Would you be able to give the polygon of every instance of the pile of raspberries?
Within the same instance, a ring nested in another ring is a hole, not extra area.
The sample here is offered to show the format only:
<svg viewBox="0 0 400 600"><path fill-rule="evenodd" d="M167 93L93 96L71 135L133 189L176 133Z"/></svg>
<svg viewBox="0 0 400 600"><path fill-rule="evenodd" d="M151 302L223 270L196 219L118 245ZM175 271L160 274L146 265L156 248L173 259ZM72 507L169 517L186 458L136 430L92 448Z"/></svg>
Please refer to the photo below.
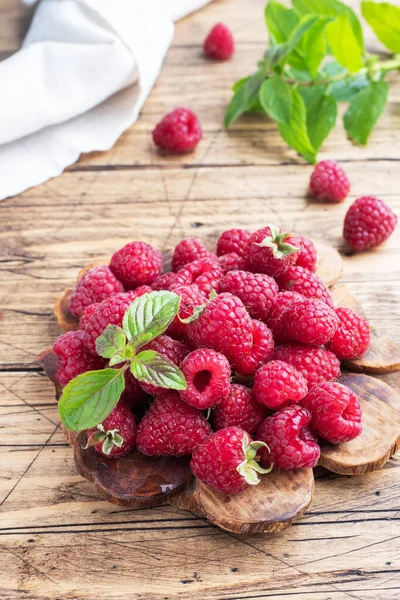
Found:
<svg viewBox="0 0 400 600"><path fill-rule="evenodd" d="M91 268L77 284L70 301L70 311L79 321L79 329L60 335L53 347L58 359L57 378L62 386L81 373L106 367L106 360L96 355L95 341L109 323L121 326L124 313L136 297L155 290L170 290L180 297L179 313L164 333L147 345L176 364L184 374L187 388L180 392L161 388L147 382L138 383L128 369L124 393L111 414L97 427L109 438L107 457L120 457L135 448L148 456L191 455L191 471L202 481L219 491L229 494L239 493L259 481L257 473L263 473L271 467L288 470L315 467L320 455L319 439L335 444L351 440L361 433L361 410L357 397L351 389L337 382L340 372L340 362L359 357L367 350L370 342L369 323L348 308L334 308L330 291L316 274L317 252L311 240L270 225L251 233L242 229L231 229L220 234L215 253L209 251L200 239L192 238L181 240L173 251L171 272L162 272L162 254L144 241L129 243L113 255L109 265ZM197 318L189 320L196 307L202 307ZM99 442L94 448L102 454L105 446Z"/></svg>

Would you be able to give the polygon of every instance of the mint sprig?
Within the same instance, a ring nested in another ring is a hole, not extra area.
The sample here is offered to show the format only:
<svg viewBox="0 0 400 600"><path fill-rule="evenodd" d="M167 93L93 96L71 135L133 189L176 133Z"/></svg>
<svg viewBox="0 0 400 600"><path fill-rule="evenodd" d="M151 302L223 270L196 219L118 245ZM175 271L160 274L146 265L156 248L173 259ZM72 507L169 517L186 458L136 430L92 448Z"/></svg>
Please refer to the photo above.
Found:
<svg viewBox="0 0 400 600"><path fill-rule="evenodd" d="M242 78L233 85L234 94L227 108L225 116L225 127L229 127L238 117L247 112L258 112L267 115L275 121L284 140L310 163L315 163L319 149L336 123L339 101L350 102L344 117L344 124L349 138L358 144L366 144L373 127L384 110L387 98L388 86L384 79L389 71L400 70L400 8L386 2L381 3L362 1L362 14L380 40L394 56L389 60L380 60L379 56L370 54L365 49L362 27L358 17L350 7L338 0L292 0L292 7L288 8L276 0L269 0L265 9L265 20L269 35L270 44L252 76Z"/></svg>

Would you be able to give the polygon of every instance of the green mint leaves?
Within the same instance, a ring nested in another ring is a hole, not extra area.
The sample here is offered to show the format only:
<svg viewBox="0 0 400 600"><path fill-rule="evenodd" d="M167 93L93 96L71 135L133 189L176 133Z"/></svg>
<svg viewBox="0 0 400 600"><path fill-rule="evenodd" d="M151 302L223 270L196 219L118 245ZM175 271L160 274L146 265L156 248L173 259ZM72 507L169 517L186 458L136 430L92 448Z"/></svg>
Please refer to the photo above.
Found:
<svg viewBox="0 0 400 600"><path fill-rule="evenodd" d="M183 374L174 363L152 350L147 350L137 353L140 348L164 332L179 311L179 295L166 291L147 293L139 297L130 305L123 318L123 328L116 325L108 325L96 341L96 350L99 355L109 360L109 366L118 365L118 369L107 368L102 370L85 372L72 380L64 387L58 407L62 422L68 429L79 431L96 427L110 414L120 398L125 386L124 372L129 368L134 376L140 381L168 389L181 390L186 389L186 383ZM118 440L113 439L111 443L118 444Z"/></svg>
<svg viewBox="0 0 400 600"><path fill-rule="evenodd" d="M265 21L269 34L270 44L263 57L257 64L258 70L250 76L243 78L233 85L233 96L224 116L226 129L245 112L258 112L268 116L275 121L284 140L310 163L316 163L318 151L336 124L339 101L348 102L349 106L344 116L344 124L349 138L358 144L365 144L386 103L388 87L384 80L387 73L392 70L400 70L400 56L395 56L390 60L380 61L379 57L366 52L361 24L357 16L351 8L339 0L292 0L292 7L288 8L276 0L269 0L265 9ZM362 5L362 14L380 40L393 54L400 53L400 8L386 2L380 3L364 1Z"/></svg>

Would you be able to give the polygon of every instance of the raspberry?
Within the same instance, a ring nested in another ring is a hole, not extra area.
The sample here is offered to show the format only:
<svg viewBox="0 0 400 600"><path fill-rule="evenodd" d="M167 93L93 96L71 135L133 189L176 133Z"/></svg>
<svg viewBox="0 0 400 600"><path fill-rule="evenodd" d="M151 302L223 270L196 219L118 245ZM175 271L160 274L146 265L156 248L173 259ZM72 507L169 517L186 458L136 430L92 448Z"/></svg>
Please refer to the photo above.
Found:
<svg viewBox="0 0 400 600"><path fill-rule="evenodd" d="M142 285L150 285L160 274L162 270L162 256L160 252L147 243L141 242L130 242L112 255L110 263L110 268L118 280L122 282L126 290L131 290Z"/></svg>
<svg viewBox="0 0 400 600"><path fill-rule="evenodd" d="M171 323L168 328L167 333L173 337L180 338L185 337L186 335L187 324L183 323L180 319L186 319L192 316L195 307L199 307L205 305L206 301L206 297L200 290L196 284L191 285L172 285L170 289L176 294L180 296L179 310L178 314Z"/></svg>
<svg viewBox="0 0 400 600"><path fill-rule="evenodd" d="M233 294L240 298L252 318L257 319L265 320L267 317L275 297L279 290L275 280L267 275L242 271L233 271L224 276L221 282L220 289L221 292L228 292Z"/></svg>
<svg viewBox="0 0 400 600"><path fill-rule="evenodd" d="M253 375L262 364L264 364L272 358L274 351L274 342L272 334L268 327L262 321L252 320L253 327L252 334L253 338L251 351L247 352L243 352L239 347L233 363L237 372L242 375L249 376Z"/></svg>
<svg viewBox="0 0 400 600"><path fill-rule="evenodd" d="M79 328L83 330L84 328L85 330L86 325L94 313L100 305L100 303L93 303L89 305L84 309L80 318L79 324Z"/></svg>
<svg viewBox="0 0 400 600"><path fill-rule="evenodd" d="M179 341L173 339L167 335L161 335L154 339L141 349L144 350L152 350L160 354L171 361L177 366L180 367L185 357L188 353L188 351L184 344ZM154 395L165 391L165 389L149 383L141 382L141 387L148 393Z"/></svg>
<svg viewBox="0 0 400 600"><path fill-rule="evenodd" d="M349 245L356 251L363 251L379 245L388 239L394 230L397 224L397 217L386 203L379 199L371 196L368 196L359 198L350 206L345 217L343 233L344 238Z"/></svg>
<svg viewBox="0 0 400 600"><path fill-rule="evenodd" d="M297 237L300 242L300 251L297 258L296 265L307 269L311 271L311 272L315 272L317 267L317 252L315 247L312 241L307 237L303 235L298 235Z"/></svg>
<svg viewBox="0 0 400 600"><path fill-rule="evenodd" d="M290 266L295 264L299 255L300 242L297 237L285 232L281 228L271 225L258 230L249 238L246 250L246 256L249 270L255 272L263 273L274 277L280 275Z"/></svg>
<svg viewBox="0 0 400 600"><path fill-rule="evenodd" d="M256 472L262 472L258 464L256 453L260 446L259 442L253 442L249 435L239 427L229 427L218 431L211 436L202 444L197 447L193 454L191 462L191 469L196 477L216 490L228 494L236 494L242 492L251 485L259 482Z"/></svg>
<svg viewBox="0 0 400 600"><path fill-rule="evenodd" d="M312 416L312 423L317 435L330 442L336 444L343 442L349 441L360 435L362 429L361 420L361 410L359 402L355 393L348 387L336 382L325 382L315 386L301 402L302 406L309 410Z"/></svg>
<svg viewBox="0 0 400 600"><path fill-rule="evenodd" d="M221 399L213 411L213 426L216 431L228 427L239 427L245 431L250 435L253 435L263 420L265 415L265 411L261 405L255 400L250 390L245 386L238 384L231 384L228 395Z"/></svg>
<svg viewBox="0 0 400 600"><path fill-rule="evenodd" d="M279 292L274 299L269 313L266 322L273 334L275 341L281 341L285 340L284 327L285 322L282 317L288 307L293 303L299 301L304 300L304 296L296 292Z"/></svg>
<svg viewBox="0 0 400 600"><path fill-rule="evenodd" d="M157 124L152 133L153 141L159 148L179 153L190 152L195 148L202 137L202 129L199 121L195 113L187 108L181 107L175 109L169 113Z"/></svg>
<svg viewBox="0 0 400 600"><path fill-rule="evenodd" d="M184 360L181 366L186 382L187 386L186 390L181 391L180 395L182 399L192 406L201 410L206 409L217 404L222 398L226 397L229 392L231 371L229 362L224 355L217 352L211 349L199 349L190 353Z"/></svg>
<svg viewBox="0 0 400 600"><path fill-rule="evenodd" d="M318 347L309 347L294 343L277 346L274 355L274 360L280 360L288 363L291 365L305 377L309 390L315 385L323 382L333 380L340 376L340 363L336 356L328 350Z"/></svg>
<svg viewBox="0 0 400 600"><path fill-rule="evenodd" d="M71 296L70 303L70 310L73 315L77 317L81 316L84 309L90 304L100 302L106 298L116 293L124 291L122 283L118 281L111 271L108 266L100 266L90 269L78 283Z"/></svg>
<svg viewBox="0 0 400 600"><path fill-rule="evenodd" d="M248 231L241 229L231 229L223 232L220 236L217 243L217 255L220 256L225 255L231 253L235 253L241 257L245 256L248 241L252 235Z"/></svg>
<svg viewBox="0 0 400 600"><path fill-rule="evenodd" d="M339 319L334 310L319 300L305 299L293 303L284 311L282 318L282 331L287 340L300 342L306 345L317 346L323 345L330 341L335 333L339 323Z"/></svg>
<svg viewBox="0 0 400 600"><path fill-rule="evenodd" d="M350 183L346 174L342 168L334 160L326 160L318 163L315 167L310 179L310 191L313 196L319 199L334 202L342 202L350 192Z"/></svg>
<svg viewBox="0 0 400 600"><path fill-rule="evenodd" d="M258 402L272 409L277 409L288 402L293 403L299 402L307 393L308 389L306 380L301 373L289 364L278 360L273 360L260 368L255 375L253 391Z"/></svg>
<svg viewBox="0 0 400 600"><path fill-rule="evenodd" d="M217 60L227 60L233 55L235 48L234 40L230 29L225 25L221 23L217 23L211 30L204 41L203 48L205 55L209 58Z"/></svg>
<svg viewBox="0 0 400 600"><path fill-rule="evenodd" d="M176 272L178 271L188 264L199 259L208 257L216 259L215 255L207 250L205 246L201 240L197 238L185 238L176 245L173 254L171 264L172 270Z"/></svg>
<svg viewBox="0 0 400 600"><path fill-rule="evenodd" d="M370 327L368 321L354 313L351 309L345 308L339 308L335 310L339 320L339 324L335 333L331 341L327 344L327 348L333 352L340 360L347 360L357 358L363 355L367 350L370 344Z"/></svg>
<svg viewBox="0 0 400 600"><path fill-rule="evenodd" d="M212 288L215 292L219 291L220 282L223 276L223 272L218 263L216 258L205 257L194 261L188 264L178 272L178 276L183 276L183 284L189 279L190 284L196 284L204 294L208 297Z"/></svg>
<svg viewBox="0 0 400 600"><path fill-rule="evenodd" d="M142 409L150 397L147 394L143 389L136 378L133 375L129 369L124 372L125 383L125 387L122 393L120 398L120 402L124 402L132 411L136 411L138 409ZM123 365L119 365L112 368L118 368Z"/></svg>
<svg viewBox="0 0 400 600"><path fill-rule="evenodd" d="M329 290L319 277L315 274L304 268L296 265L297 266L290 267L276 279L281 290L294 291L302 294L307 298L313 298L326 303L329 307L333 308L333 303Z"/></svg>
<svg viewBox="0 0 400 600"><path fill-rule="evenodd" d="M167 272L162 274L153 281L151 287L154 291L169 290L171 285L177 284L178 280L177 273L171 272Z"/></svg>
<svg viewBox="0 0 400 600"><path fill-rule="evenodd" d="M90 444L97 439L97 443L93 444L94 448L98 453L111 458L118 458L128 453L135 447L136 437L136 423L135 418L130 409L120 400L114 408L108 417L98 427L87 430L87 437Z"/></svg>
<svg viewBox="0 0 400 600"><path fill-rule="evenodd" d="M104 369L104 362L101 358L90 353L84 346L84 331L79 330L77 331L70 331L65 333L58 337L53 346L53 350L57 357L57 379L63 388L70 381L79 375L87 371Z"/></svg>
<svg viewBox="0 0 400 600"><path fill-rule="evenodd" d="M139 424L137 432L137 447L142 453L152 456L172 455L179 456L192 454L195 448L206 440L212 433L211 426L199 411L180 399L179 394L174 391L166 391L157 396L150 408Z"/></svg>
<svg viewBox="0 0 400 600"><path fill-rule="evenodd" d="M258 438L269 446L269 451L263 447L260 452L263 464L268 465L272 464L276 467L286 470L290 470L298 468L312 468L317 464L320 454L320 450L316 437L310 428L311 416L308 410L299 406L289 406L265 419L259 428L257 434Z"/></svg>
<svg viewBox="0 0 400 600"><path fill-rule="evenodd" d="M238 270L246 270L247 266L246 260L244 258L233 252L221 256L218 258L218 262L224 273L227 273L231 271Z"/></svg>

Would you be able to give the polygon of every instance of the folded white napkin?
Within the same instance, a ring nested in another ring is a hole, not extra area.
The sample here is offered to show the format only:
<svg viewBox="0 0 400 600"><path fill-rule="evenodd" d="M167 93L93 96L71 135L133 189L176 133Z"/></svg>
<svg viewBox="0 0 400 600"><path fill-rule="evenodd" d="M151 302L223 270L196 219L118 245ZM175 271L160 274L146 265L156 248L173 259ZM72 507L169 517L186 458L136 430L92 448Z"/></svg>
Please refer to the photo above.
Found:
<svg viewBox="0 0 400 600"><path fill-rule="evenodd" d="M206 4L211 0L42 0L37 8L32 24L20 50L0 64L0 200L18 193L60 174L65 167L74 163L82 152L109 150L127 127L133 124L158 75L162 62L173 36L174 21Z"/></svg>

